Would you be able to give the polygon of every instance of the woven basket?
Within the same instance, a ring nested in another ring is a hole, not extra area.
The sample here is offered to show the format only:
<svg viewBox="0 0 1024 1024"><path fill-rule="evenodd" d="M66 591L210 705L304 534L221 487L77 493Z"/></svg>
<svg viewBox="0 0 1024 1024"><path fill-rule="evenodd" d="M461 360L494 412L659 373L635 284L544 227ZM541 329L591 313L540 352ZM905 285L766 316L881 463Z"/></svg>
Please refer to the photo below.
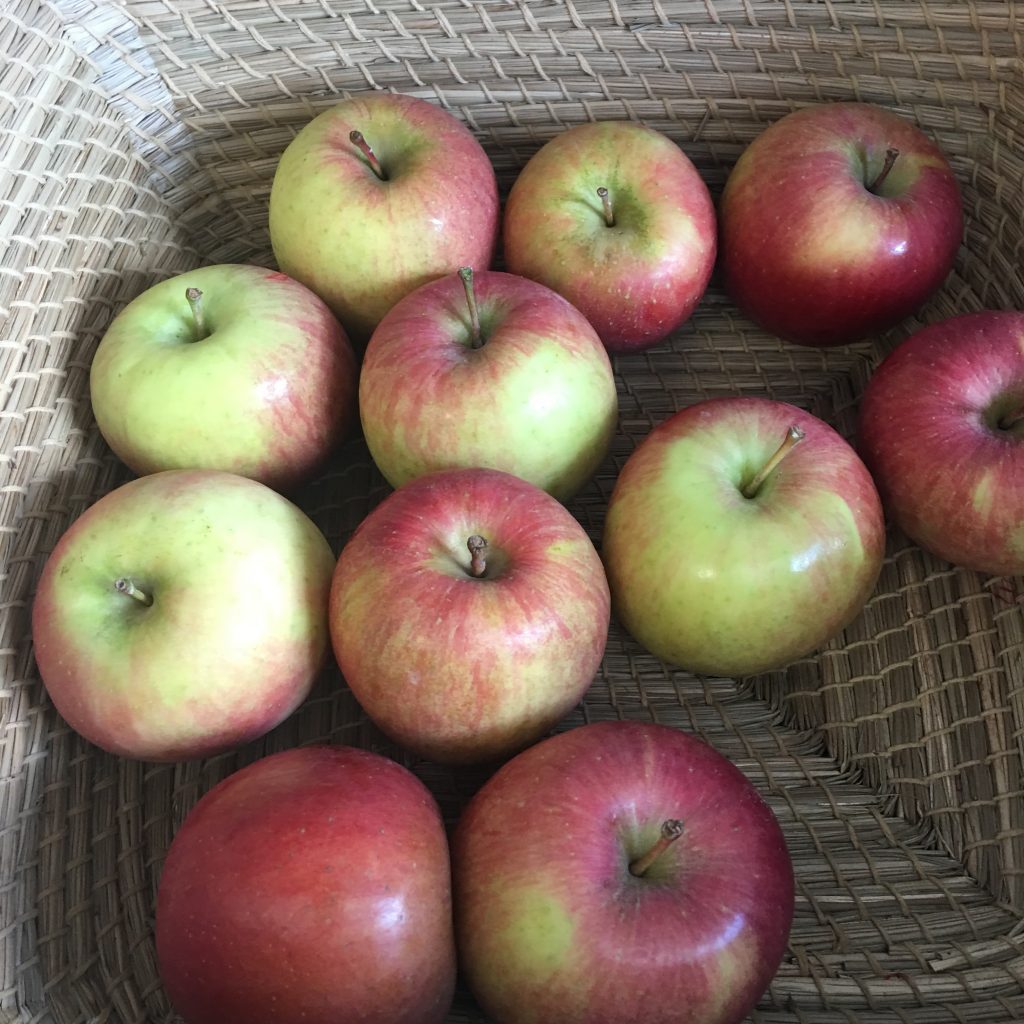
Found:
<svg viewBox="0 0 1024 1024"><path fill-rule="evenodd" d="M801 105L850 97L889 106L926 129L949 156L964 193L968 229L953 274L921 316L876 341L829 352L794 347L756 330L714 286L689 324L653 352L616 359L622 421L609 459L571 509L597 541L615 475L644 435L677 408L713 395L763 395L800 404L853 436L857 400L877 359L917 325L978 308L1024 308L1024 158L1024 12L1001 0L519 0L4 0L0 17L0 207L3 416L0 426L0 517L5 575L0 603L0 1022L174 1022L156 973L152 911L161 865L174 831L198 797L230 772L268 752L316 741L364 745L403 760L431 786L451 822L484 775L413 762L374 731L335 672L325 674L303 709L259 744L204 762L159 767L115 759L82 742L51 709L34 667L28 613L37 576L60 534L92 502L128 477L96 432L86 386L91 355L114 313L154 281L207 262L272 263L266 224L269 189L278 156L304 122L348 92L399 89L442 105L467 122L491 155L504 191L532 152L561 129L589 119L638 119L674 138L694 161L717 196L737 155L766 125ZM754 1018L766 1022L929 1024L1024 1021L1024 586L949 568L892 532L880 586L857 621L823 651L775 674L741 683L669 670L614 627L600 673L566 727L598 719L654 720L697 732L736 762L768 797L783 825L797 868L798 900L790 951ZM298 496L337 549L387 490L360 441L350 443L327 474ZM483 1021L468 995L459 994L450 1022Z"/></svg>

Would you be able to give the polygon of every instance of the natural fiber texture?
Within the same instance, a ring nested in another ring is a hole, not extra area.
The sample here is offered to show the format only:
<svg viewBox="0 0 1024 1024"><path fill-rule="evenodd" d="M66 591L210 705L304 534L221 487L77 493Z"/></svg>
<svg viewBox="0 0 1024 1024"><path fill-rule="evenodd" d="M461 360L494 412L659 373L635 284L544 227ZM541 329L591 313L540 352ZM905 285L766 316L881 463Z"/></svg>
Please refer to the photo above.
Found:
<svg viewBox="0 0 1024 1024"><path fill-rule="evenodd" d="M689 325L653 352L616 360L622 419L611 458L572 508L597 541L616 472L651 427L685 404L710 395L766 395L800 404L853 434L857 400L878 357L917 324L984 307L1024 309L1024 89L1024 12L1005 0L564 0L305 0L7 0L0 15L0 277L2 405L0 428L0 514L5 572L0 600L0 1021L136 1023L174 1021L154 970L153 903L161 865L174 830L200 795L229 772L266 752L313 741L362 744L411 762L374 732L334 672L325 674L309 703L261 744L208 762L156 767L113 759L74 736L51 708L35 671L28 625L32 592L45 558L72 519L127 475L96 434L87 389L90 356L116 310L154 281L205 262L271 262L267 231L268 190L279 153L309 117L351 91L393 89L428 98L465 120L492 156L504 190L537 146L565 127L589 119L636 118L672 136L694 160L716 195L740 150L774 119L808 102L852 98L883 103L922 125L948 153L964 192L969 227L953 275L922 315L874 343L826 352L795 348L757 331L714 287ZM698 732L741 766L764 792L781 818L798 869L798 905L790 952L755 1019L780 1024L959 1024L1024 1020L1024 585L951 569L892 534L882 581L862 616L821 654L746 685L668 670L614 628L602 669L569 725L617 717L659 721ZM300 498L336 548L387 489L357 441ZM452 821L483 775L412 762ZM461 995L450 1021L482 1021L468 997Z"/></svg>

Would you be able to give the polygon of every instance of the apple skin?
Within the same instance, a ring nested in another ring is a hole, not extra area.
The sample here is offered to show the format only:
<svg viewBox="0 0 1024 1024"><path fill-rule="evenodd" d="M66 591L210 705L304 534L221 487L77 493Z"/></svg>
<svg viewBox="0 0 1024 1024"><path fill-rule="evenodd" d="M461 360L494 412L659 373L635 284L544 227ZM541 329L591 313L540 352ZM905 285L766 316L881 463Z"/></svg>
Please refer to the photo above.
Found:
<svg viewBox="0 0 1024 1024"><path fill-rule="evenodd" d="M537 280L563 295L588 318L611 353L637 352L657 344L689 317L706 290L714 264L717 244L715 210L707 187L688 157L667 136L634 122L608 121L575 126L550 140L532 157L513 184L506 206L503 226L505 263L511 272ZM597 188L608 188L616 222L608 227Z"/></svg>
<svg viewBox="0 0 1024 1024"><path fill-rule="evenodd" d="M161 874L156 913L156 943L160 974L171 1001L188 1024L333 1024L353 1020L366 1024L441 1024L451 1004L455 981L449 854L444 828L435 801L416 776L382 756L349 747L310 746L266 757L231 775L200 800L174 838Z"/></svg>
<svg viewBox="0 0 1024 1024"><path fill-rule="evenodd" d="M609 624L609 593L600 559L582 527L557 501L529 483L497 470L448 470L421 477L393 493L361 523L339 558L331 590L330 625L335 655L352 692L372 720L397 743L429 759L449 764L490 761L517 751L549 730L579 702L601 663ZM467 539L475 534L488 540L487 571L481 579L472 577Z"/></svg>
<svg viewBox="0 0 1024 1024"><path fill-rule="evenodd" d="M877 368L864 393L860 413L858 445L876 481L888 515L910 538L942 559L962 567L996 575L1024 575L1024 418L1001 430L999 422L1024 411L1024 312L985 311L955 317L922 329L898 345Z"/></svg>
<svg viewBox="0 0 1024 1024"><path fill-rule="evenodd" d="M334 557L322 533L298 508L266 486L239 476L213 470L178 470L142 477L113 490L85 511L63 535L44 566L33 605L32 626L36 663L53 704L71 727L100 748L120 756L153 761L174 761L208 756L256 739L288 717L304 701L327 654L327 605ZM128 578L153 599L150 607L115 589L118 578Z"/></svg>
<svg viewBox="0 0 1024 1024"><path fill-rule="evenodd" d="M593 476L608 450L617 422L617 396L613 372L607 355L592 327L570 303L539 283L505 273L487 272L474 275L473 284L484 341L480 348L473 348L464 282L455 274L424 286L397 304L381 322L367 346L359 383L359 407L364 434L373 459L387 480L395 487L439 469L485 467L511 472L565 501Z"/></svg>
<svg viewBox="0 0 1024 1024"><path fill-rule="evenodd" d="M397 301L426 282L466 266L487 270L494 255L499 221L499 202L495 172L483 149L463 123L435 105L405 94L370 93L339 102L309 122L282 154L271 188L269 226L273 250L281 270L304 283L328 303L358 345L363 345L375 326ZM388 180L381 180L349 137L353 129L361 132L383 166Z"/></svg>
<svg viewBox="0 0 1024 1024"><path fill-rule="evenodd" d="M761 327L789 341L808 346L836 346L860 340L894 326L918 309L940 287L952 266L962 238L963 218L959 188L947 160L935 144L906 119L876 106L862 103L830 103L798 110L770 126L744 151L728 178L720 205L721 263L726 288L741 310ZM877 195L868 189L880 173L889 147L900 153Z"/></svg>
<svg viewBox="0 0 1024 1024"><path fill-rule="evenodd" d="M289 490L315 476L356 419L356 364L351 343L328 308L312 291L281 273L254 266L231 264L198 268L155 285L133 300L113 321L98 347L90 373L91 402L100 431L117 456L138 475L173 469L219 469L255 479L279 490ZM185 293L189 287L199 288L208 335L196 342L195 324Z"/></svg>
<svg viewBox="0 0 1024 1024"><path fill-rule="evenodd" d="M777 668L818 648L859 614L878 579L884 554L884 520L877 492L868 471L851 447L827 424L794 406L761 398L723 398L702 402L677 412L648 435L629 458L616 483L608 507L602 549L616 613L628 631L658 658L702 674L741 677ZM799 426L806 434L769 476L753 499L741 492L779 447L790 426Z"/></svg>
<svg viewBox="0 0 1024 1024"><path fill-rule="evenodd" d="M739 1024L766 989L784 954L795 906L792 864L777 820L749 781L727 759L694 737L664 726L633 722L603 722L579 727L539 743L503 766L472 799L460 819L452 840L457 945L468 986L495 1024ZM631 874L628 865L652 847L665 820L682 820L683 833L641 878Z"/></svg>

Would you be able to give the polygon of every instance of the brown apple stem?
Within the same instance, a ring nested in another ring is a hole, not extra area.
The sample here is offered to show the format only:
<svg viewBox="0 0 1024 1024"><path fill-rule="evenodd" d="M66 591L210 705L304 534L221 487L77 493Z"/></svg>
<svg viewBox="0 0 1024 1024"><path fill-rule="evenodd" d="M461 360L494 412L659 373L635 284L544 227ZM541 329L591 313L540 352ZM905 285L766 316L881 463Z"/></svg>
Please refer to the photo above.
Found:
<svg viewBox="0 0 1024 1024"><path fill-rule="evenodd" d="M1001 429L1006 430L1011 430L1019 423L1024 422L1024 404L1013 411L1007 414L1000 419L998 424Z"/></svg>
<svg viewBox="0 0 1024 1024"><path fill-rule="evenodd" d="M471 558L470 573L475 578L482 578L487 570L485 553L488 547L488 541L480 535L473 535L468 538L467 543Z"/></svg>
<svg viewBox="0 0 1024 1024"><path fill-rule="evenodd" d="M609 227L615 226L614 212L611 199L607 188L602 186L597 189L597 193L602 202L603 212L606 225Z"/></svg>
<svg viewBox="0 0 1024 1024"><path fill-rule="evenodd" d="M134 582L128 578L123 577L117 579L114 585L116 590L121 593L133 598L145 606L151 606L153 602L152 596L136 586Z"/></svg>
<svg viewBox="0 0 1024 1024"><path fill-rule="evenodd" d="M194 323L195 337L196 341L204 340L208 335L202 301L202 293L200 289L193 287L188 287L185 294L191 311Z"/></svg>
<svg viewBox="0 0 1024 1024"><path fill-rule="evenodd" d="M885 156L885 160L882 168L872 183L868 186L868 190L875 194L882 185L892 169L899 155L899 151L894 148L887 148Z"/></svg>
<svg viewBox="0 0 1024 1024"><path fill-rule="evenodd" d="M459 275L463 283L471 321L472 349L479 349L483 344L483 339L481 331L479 316L473 281L474 273L471 267L464 267L459 270Z"/></svg>
<svg viewBox="0 0 1024 1024"><path fill-rule="evenodd" d="M350 140L360 151L364 156L377 178L383 181L388 179L378 158L369 144L361 132L357 130L351 130L349 136Z"/></svg>
<svg viewBox="0 0 1024 1024"><path fill-rule="evenodd" d="M743 495L748 498L755 497L763 483L771 473L794 447L798 443L806 436L804 430L797 426L792 426L788 429L785 439L768 461L747 485L742 488Z"/></svg>
<svg viewBox="0 0 1024 1024"><path fill-rule="evenodd" d="M630 873L637 877L642 877L667 848L683 834L684 828L683 821L676 819L668 819L662 825L659 838L648 851L629 865Z"/></svg>

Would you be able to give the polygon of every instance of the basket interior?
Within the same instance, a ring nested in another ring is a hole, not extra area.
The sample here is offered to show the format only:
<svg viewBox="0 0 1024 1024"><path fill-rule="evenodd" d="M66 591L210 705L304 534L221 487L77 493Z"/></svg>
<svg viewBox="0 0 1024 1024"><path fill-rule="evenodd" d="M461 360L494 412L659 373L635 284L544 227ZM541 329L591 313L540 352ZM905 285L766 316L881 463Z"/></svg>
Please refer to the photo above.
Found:
<svg viewBox="0 0 1024 1024"><path fill-rule="evenodd" d="M754 0L438 0L276 0L272 2L12 0L1 24L0 104L5 152L0 189L3 418L0 422L0 543L4 543L0 710L0 1021L137 1023L174 1020L157 978L151 927L158 872L175 829L201 794L244 762L304 742L354 743L397 757L429 783L450 823L486 774L417 762L388 743L365 718L335 671L327 671L300 712L256 745L202 762L157 767L114 759L78 739L51 709L34 668L28 624L31 596L45 558L73 518L128 475L98 437L87 396L90 357L114 313L153 282L206 262L273 263L266 226L270 184L280 151L310 117L346 95L371 88L403 91L442 105L469 124L492 158L504 193L533 151L562 129L587 120L638 119L676 140L717 195L739 152L768 124L804 104L848 98L880 103L919 123L947 152L964 193L967 232L952 275L929 307L884 338L838 350L800 349L761 332L740 316L715 282L691 322L651 352L615 359L621 423L606 464L570 508L597 542L616 473L653 425L699 398L761 394L805 407L853 437L858 398L877 359L917 325L981 308L1022 308L1024 36L1012 3ZM1024 585L949 568L891 530L883 577L862 615L824 650L782 671L741 683L668 669L613 626L604 662L583 703L562 727L611 718L652 720L695 731L740 765L768 798L783 824L797 870L798 900L790 952L755 1016L761 1022L982 1022L1024 1020L1024 747ZM388 490L359 440L341 450L331 470L297 496L336 549ZM483 1021L468 996L460 994L450 1022Z"/></svg>

